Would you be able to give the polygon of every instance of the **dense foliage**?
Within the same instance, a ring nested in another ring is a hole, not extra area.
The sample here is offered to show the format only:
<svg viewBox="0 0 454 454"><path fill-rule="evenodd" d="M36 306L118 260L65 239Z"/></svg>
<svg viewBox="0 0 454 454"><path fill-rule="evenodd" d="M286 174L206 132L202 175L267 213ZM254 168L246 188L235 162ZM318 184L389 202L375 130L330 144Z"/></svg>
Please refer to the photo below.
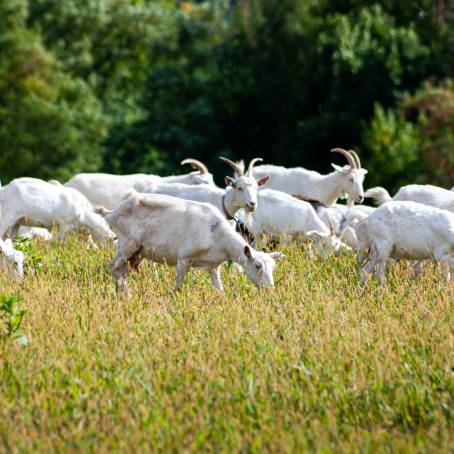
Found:
<svg viewBox="0 0 454 454"><path fill-rule="evenodd" d="M331 146L355 147L370 170L370 183L387 184L391 189L409 181L431 182L450 186L454 171L454 141L452 133L453 70L454 16L448 1L338 0L334 1L264 0L221 1L117 0L0 0L0 175L7 180L20 174L64 178L75 172L99 169L117 172L177 172L178 162L187 155L204 160L214 171L222 169L215 158L220 154L248 158L259 155L271 162L328 170Z"/></svg>

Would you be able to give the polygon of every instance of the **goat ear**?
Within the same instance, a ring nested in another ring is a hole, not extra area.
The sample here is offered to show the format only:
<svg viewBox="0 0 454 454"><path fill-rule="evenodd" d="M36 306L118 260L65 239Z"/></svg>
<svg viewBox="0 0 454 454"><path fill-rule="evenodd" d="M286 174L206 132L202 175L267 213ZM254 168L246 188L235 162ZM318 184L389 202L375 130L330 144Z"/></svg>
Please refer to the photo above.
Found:
<svg viewBox="0 0 454 454"><path fill-rule="evenodd" d="M277 252L273 252L269 253L269 256L274 259L279 258L283 258L283 259L287 258L286 255L281 252L275 251Z"/></svg>
<svg viewBox="0 0 454 454"><path fill-rule="evenodd" d="M225 177L225 182L226 186L230 186L235 187L235 180L232 178L228 176Z"/></svg>
<svg viewBox="0 0 454 454"><path fill-rule="evenodd" d="M252 260L252 255L250 247L247 244L244 248L244 253L249 260Z"/></svg>
<svg viewBox="0 0 454 454"><path fill-rule="evenodd" d="M256 180L258 185L258 186L262 186L266 184L270 180L270 176L263 176Z"/></svg>
<svg viewBox="0 0 454 454"><path fill-rule="evenodd" d="M331 163L331 166L338 172L344 173L347 169L338 165L337 165L333 163Z"/></svg>

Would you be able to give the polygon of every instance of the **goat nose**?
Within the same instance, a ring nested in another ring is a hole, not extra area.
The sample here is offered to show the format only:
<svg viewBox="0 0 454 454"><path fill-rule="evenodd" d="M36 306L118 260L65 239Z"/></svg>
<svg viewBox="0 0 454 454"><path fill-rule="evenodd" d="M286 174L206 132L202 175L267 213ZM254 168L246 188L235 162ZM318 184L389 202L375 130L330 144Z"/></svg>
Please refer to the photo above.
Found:
<svg viewBox="0 0 454 454"><path fill-rule="evenodd" d="M257 204L256 202L249 202L247 205L247 210L251 212L255 211Z"/></svg>

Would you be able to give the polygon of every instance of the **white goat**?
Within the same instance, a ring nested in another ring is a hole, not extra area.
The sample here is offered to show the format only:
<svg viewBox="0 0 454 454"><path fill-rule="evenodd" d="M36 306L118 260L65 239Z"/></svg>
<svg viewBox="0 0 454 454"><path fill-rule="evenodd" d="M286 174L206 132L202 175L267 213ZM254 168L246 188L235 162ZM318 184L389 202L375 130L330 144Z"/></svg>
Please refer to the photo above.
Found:
<svg viewBox="0 0 454 454"><path fill-rule="evenodd" d="M361 203L364 197L363 182L367 170L361 168L361 163L357 154L352 150L348 151L340 148L335 148L330 151L339 153L346 157L349 165L342 167L332 164L335 171L329 174L325 175L299 167L297 168L289 168L271 165L267 165L257 166L254 170L254 176L258 177L269 174L270 178L269 188L285 192L289 194L302 196L307 199L317 200L329 207L336 202L338 198L346 194L348 197L348 203L350 207L355 202Z"/></svg>
<svg viewBox="0 0 454 454"><path fill-rule="evenodd" d="M17 236L31 239L36 238L40 239L44 241L48 241L52 239L52 235L47 229L38 227L33 227L23 226L23 225L18 228Z"/></svg>
<svg viewBox="0 0 454 454"><path fill-rule="evenodd" d="M358 250L358 242L355 230L356 224L361 220L367 217L376 208L362 205L350 207L340 204L335 204L329 207L328 207L317 201L306 201L311 204L322 221L330 230L335 235L341 240L343 245L348 247L354 250ZM305 199L299 196L294 196L296 199L305 201Z"/></svg>
<svg viewBox="0 0 454 454"><path fill-rule="evenodd" d="M316 238L316 247L322 254L326 254L326 249L332 249L337 250L340 245L338 239L331 235L330 229L323 223L310 203L295 198L290 195L283 192L269 189L265 189L258 192L258 203L257 208L253 213L247 214L240 211L238 218L246 227L256 240L262 236L266 236L272 239L285 242L295 239L307 239L311 237Z"/></svg>
<svg viewBox="0 0 454 454"><path fill-rule="evenodd" d="M130 175L116 175L100 173L82 173L75 176L68 181L64 186L76 189L86 196L89 201L95 206L102 206L108 209L114 209L124 200L130 195L132 190L141 192L155 182L178 183L193 185L205 184L214 185L213 176L208 171L207 167L199 161L192 159L185 159L181 164L190 164L193 168L197 168L197 171L182 175L162 177L157 175L136 174Z"/></svg>
<svg viewBox="0 0 454 454"><path fill-rule="evenodd" d="M152 261L176 266L175 290L181 286L190 267L203 267L209 269L213 285L223 291L219 268L224 261L231 260L242 265L248 277L258 286L268 287L274 285L273 277L274 259L282 255L278 252L268 254L253 250L233 228L218 209L207 203L201 203L164 195L134 193L114 211L107 212L106 219L118 237L118 250L110 266L116 290L128 291L125 280L130 267L137 270L142 259L146 258Z"/></svg>
<svg viewBox="0 0 454 454"><path fill-rule="evenodd" d="M16 237L20 225L45 227L50 228L54 226L58 228L57 238L63 238L70 230L81 227L87 227L100 239L109 238L113 239L114 235L103 218L94 212L93 207L85 197L75 189L57 186L35 178L19 178L14 180L0 190L0 238L4 238L7 234L12 238Z"/></svg>
<svg viewBox="0 0 454 454"><path fill-rule="evenodd" d="M402 187L392 198L387 190L381 187L377 187L366 190L365 196L373 198L379 205L389 201L411 201L438 208L454 212L454 192L447 190L443 188L431 185L422 185L413 184Z"/></svg>
<svg viewBox="0 0 454 454"><path fill-rule="evenodd" d="M147 193L162 194L200 202L209 203L219 209L230 221L234 216L239 209L244 208L250 212L254 211L257 206L257 194L259 186L266 184L269 180L269 176L264 176L256 180L251 176L255 162L263 160L260 158L255 158L250 163L246 175L244 175L242 169L239 169L236 164L228 159L221 157L220 159L233 167L238 176L235 180L230 177L225 177L225 182L227 186L225 190L215 186L204 185L194 186L179 184L168 184L157 182L147 188L144 192Z"/></svg>
<svg viewBox="0 0 454 454"><path fill-rule="evenodd" d="M4 240L0 238L0 267L11 265L13 272L23 278L24 272L24 255L22 251L15 250L12 243L11 239Z"/></svg>
<svg viewBox="0 0 454 454"><path fill-rule="evenodd" d="M316 210L317 213L325 224L332 229L333 233L339 237L342 243L354 250L359 250L359 245L355 229L357 224L362 220L368 217L376 208L368 206L360 205L351 207L347 207L344 205L336 204L331 207L322 207Z"/></svg>
<svg viewBox="0 0 454 454"><path fill-rule="evenodd" d="M450 269L454 270L454 214L448 211L409 201L393 201L382 205L357 225L356 230L360 247L369 251L366 261L363 254L358 255L358 262L360 266L361 278L360 282L363 286L369 274L378 266L376 275L382 285L385 281L385 271L387 259L433 260L447 263ZM448 280L450 276L449 270L445 276Z"/></svg>

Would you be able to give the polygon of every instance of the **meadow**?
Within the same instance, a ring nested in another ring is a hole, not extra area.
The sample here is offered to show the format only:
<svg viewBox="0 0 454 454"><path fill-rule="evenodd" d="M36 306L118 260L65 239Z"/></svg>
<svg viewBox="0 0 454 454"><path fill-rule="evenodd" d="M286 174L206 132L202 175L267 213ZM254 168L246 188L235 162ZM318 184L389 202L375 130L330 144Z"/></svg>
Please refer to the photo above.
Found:
<svg viewBox="0 0 454 454"><path fill-rule="evenodd" d="M381 287L371 279L363 290L359 290L354 257L346 252L323 261L320 257L309 260L304 250L295 244L283 249L288 259L279 263L275 273L276 289L259 291L247 279L225 266L222 273L225 295L210 286L208 272L191 270L181 293L172 293L174 269L144 264L139 274L132 274L128 280L133 296L127 299L116 298L108 266L114 248L87 249L82 237L73 235L61 243L33 243L28 275L22 282L3 272L0 276L0 302L17 294L15 305L25 310L18 339L6 333L11 314L0 310L0 452L133 452L294 452L350 453L401 452L452 452L454 444L454 283L444 283L440 269L429 265L419 280L413 279L408 264L400 264L390 269L388 287Z"/></svg>

